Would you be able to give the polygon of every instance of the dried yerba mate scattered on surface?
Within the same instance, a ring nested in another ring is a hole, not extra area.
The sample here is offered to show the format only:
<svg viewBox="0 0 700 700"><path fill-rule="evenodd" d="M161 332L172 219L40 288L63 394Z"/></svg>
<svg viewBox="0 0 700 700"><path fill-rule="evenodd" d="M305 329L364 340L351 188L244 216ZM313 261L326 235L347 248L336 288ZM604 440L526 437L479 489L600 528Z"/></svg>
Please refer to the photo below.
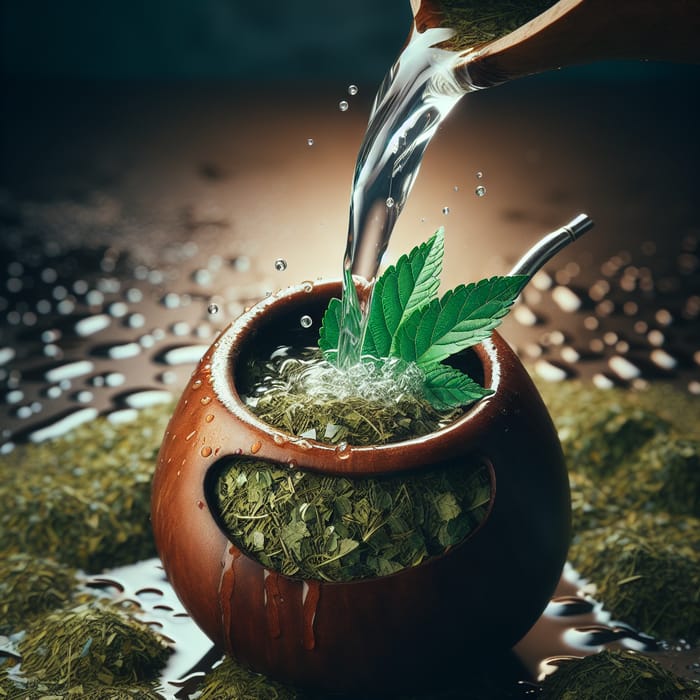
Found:
<svg viewBox="0 0 700 700"><path fill-rule="evenodd" d="M700 686L672 674L651 658L628 650L618 651L605 651L580 659L572 659L561 663L557 670L546 678L539 699L544 700L692 700L700 697Z"/></svg>

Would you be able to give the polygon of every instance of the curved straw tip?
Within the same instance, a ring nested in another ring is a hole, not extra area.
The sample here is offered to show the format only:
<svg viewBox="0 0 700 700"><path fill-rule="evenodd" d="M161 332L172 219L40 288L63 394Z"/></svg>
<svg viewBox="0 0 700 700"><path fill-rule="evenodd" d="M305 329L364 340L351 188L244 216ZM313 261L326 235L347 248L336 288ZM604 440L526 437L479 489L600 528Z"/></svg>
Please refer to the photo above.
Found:
<svg viewBox="0 0 700 700"><path fill-rule="evenodd" d="M586 213L582 213L578 215L562 228L566 229L569 233L574 241L591 229L594 225L594 221Z"/></svg>

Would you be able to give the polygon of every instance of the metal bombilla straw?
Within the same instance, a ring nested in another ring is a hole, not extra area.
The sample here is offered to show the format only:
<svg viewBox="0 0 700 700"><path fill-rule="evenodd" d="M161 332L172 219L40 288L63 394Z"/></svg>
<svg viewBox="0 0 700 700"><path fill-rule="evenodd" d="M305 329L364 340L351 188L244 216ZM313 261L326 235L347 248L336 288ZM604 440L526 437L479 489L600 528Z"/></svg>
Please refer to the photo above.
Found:
<svg viewBox="0 0 700 700"><path fill-rule="evenodd" d="M535 274L539 270L556 254L565 247L579 238L593 227L594 222L587 214L581 213L568 223L543 237L525 253L510 271L510 276L525 275L529 278L523 283L523 288Z"/></svg>

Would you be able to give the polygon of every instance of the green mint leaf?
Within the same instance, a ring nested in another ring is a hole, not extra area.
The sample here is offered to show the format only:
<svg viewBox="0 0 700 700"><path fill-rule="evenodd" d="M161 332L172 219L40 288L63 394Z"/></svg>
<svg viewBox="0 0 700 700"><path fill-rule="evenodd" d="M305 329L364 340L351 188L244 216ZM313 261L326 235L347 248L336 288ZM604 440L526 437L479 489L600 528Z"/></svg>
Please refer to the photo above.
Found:
<svg viewBox="0 0 700 700"><path fill-rule="evenodd" d="M438 362L464 349L472 346L488 338L492 330L499 325L503 316L505 316L527 280L527 275L495 277L467 285L462 285L415 311L401 324L394 338L390 354L422 366Z"/></svg>
<svg viewBox="0 0 700 700"><path fill-rule="evenodd" d="M319 333L318 345L326 360L334 364L337 357L342 311L342 303L340 299L336 298L332 298L323 316L321 327Z"/></svg>
<svg viewBox="0 0 700 700"><path fill-rule="evenodd" d="M377 280L374 287L363 345L362 353L377 358L388 357L396 331L404 320L413 312L434 298L438 289L444 251L444 229L440 228L428 241L416 247L407 255L401 256L395 265L388 267Z"/></svg>
<svg viewBox="0 0 700 700"><path fill-rule="evenodd" d="M424 391L425 398L438 410L444 410L454 408L472 403L492 394L492 390L483 388L467 375L456 369L447 365L436 363L423 368L425 376Z"/></svg>

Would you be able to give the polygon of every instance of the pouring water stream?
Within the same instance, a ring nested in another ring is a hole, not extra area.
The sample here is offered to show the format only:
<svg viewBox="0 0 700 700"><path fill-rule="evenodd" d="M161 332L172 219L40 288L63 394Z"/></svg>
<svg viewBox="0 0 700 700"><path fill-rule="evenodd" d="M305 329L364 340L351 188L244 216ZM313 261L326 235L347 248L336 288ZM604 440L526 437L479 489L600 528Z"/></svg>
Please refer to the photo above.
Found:
<svg viewBox="0 0 700 700"><path fill-rule="evenodd" d="M343 262L342 312L338 352L338 366L348 368L360 362L369 299L359 301L352 275L361 276L371 284L375 279L394 226L418 174L425 150L440 124L464 94L479 89L464 82L464 71L457 70L464 60L464 55L436 47L454 35L454 29L430 28L419 34L414 28L408 44L386 76L375 97L366 133L358 155L353 181L346 249ZM580 215L572 222L542 239L523 258L511 274L532 274L553 255L592 226L592 222L586 215Z"/></svg>

